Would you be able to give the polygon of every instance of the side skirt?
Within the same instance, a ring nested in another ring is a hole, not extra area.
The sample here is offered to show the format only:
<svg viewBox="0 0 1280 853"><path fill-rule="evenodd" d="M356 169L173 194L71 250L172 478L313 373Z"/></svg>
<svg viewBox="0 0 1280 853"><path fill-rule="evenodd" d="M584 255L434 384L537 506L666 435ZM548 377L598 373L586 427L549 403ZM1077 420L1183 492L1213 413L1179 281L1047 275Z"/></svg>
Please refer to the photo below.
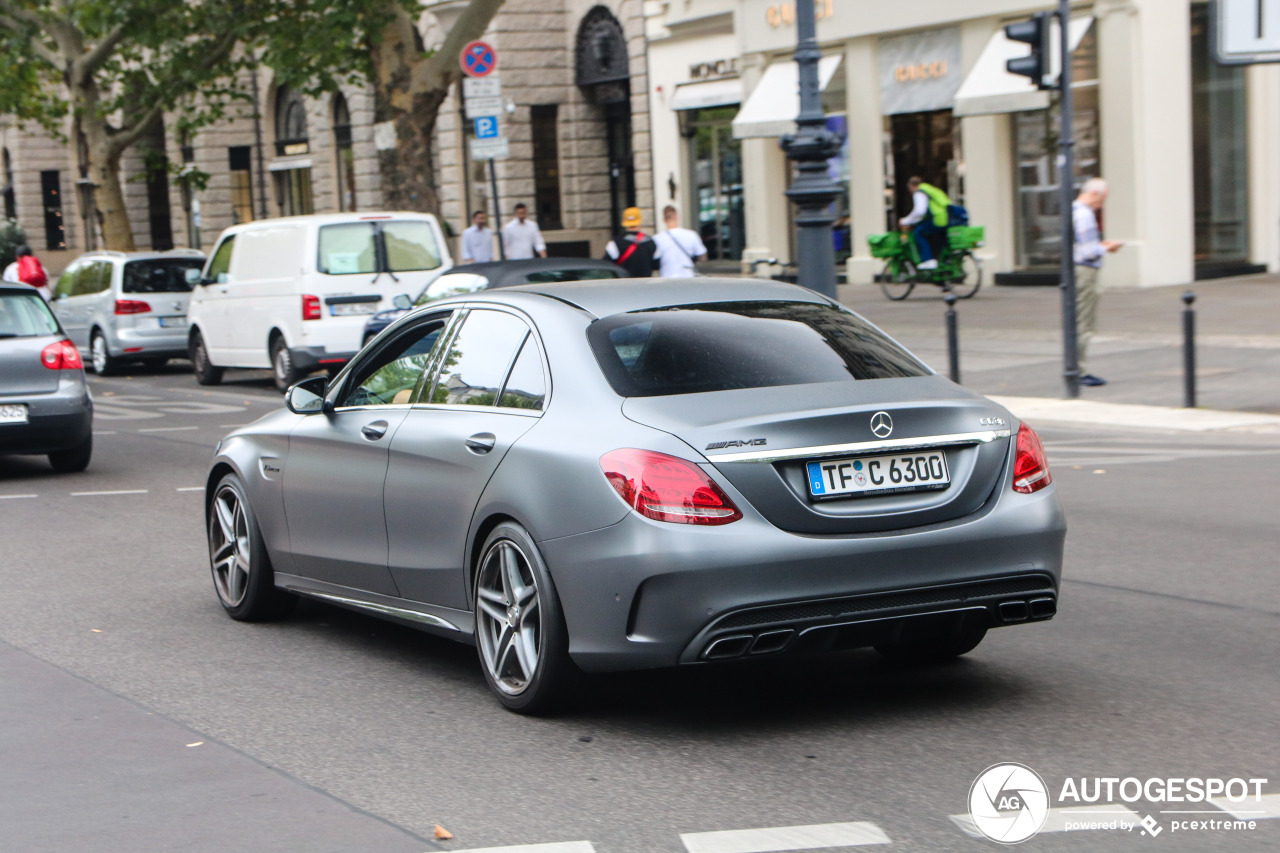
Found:
<svg viewBox="0 0 1280 853"><path fill-rule="evenodd" d="M474 643L474 613L378 594L289 574L275 573L275 586L290 592L360 612L364 612L467 644Z"/></svg>

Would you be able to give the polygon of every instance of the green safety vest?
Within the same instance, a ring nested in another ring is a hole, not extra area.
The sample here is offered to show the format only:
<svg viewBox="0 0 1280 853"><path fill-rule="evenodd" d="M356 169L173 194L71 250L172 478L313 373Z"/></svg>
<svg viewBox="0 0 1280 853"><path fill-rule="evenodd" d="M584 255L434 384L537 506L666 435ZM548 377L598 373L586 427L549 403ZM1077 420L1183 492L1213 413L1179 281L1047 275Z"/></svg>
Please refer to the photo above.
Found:
<svg viewBox="0 0 1280 853"><path fill-rule="evenodd" d="M921 182L917 188L929 197L929 209L934 225L940 227L947 227L949 220L947 208L951 203L947 194L940 189L927 183Z"/></svg>

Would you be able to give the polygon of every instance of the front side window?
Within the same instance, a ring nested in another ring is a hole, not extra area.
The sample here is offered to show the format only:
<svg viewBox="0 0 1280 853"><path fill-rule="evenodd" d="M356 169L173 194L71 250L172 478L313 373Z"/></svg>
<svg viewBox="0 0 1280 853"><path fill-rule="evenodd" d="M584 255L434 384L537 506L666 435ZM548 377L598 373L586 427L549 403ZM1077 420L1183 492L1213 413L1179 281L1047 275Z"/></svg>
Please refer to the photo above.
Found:
<svg viewBox="0 0 1280 853"><path fill-rule="evenodd" d="M23 337L36 337L58 334L58 326L56 320L41 296L33 294L8 294L0 295L0 339Z"/></svg>
<svg viewBox="0 0 1280 853"><path fill-rule="evenodd" d="M186 270L202 268L202 261L198 258L186 258L182 259L153 259L127 262L124 267L122 289L123 293L185 293L190 291L192 286L186 279Z"/></svg>
<svg viewBox="0 0 1280 853"><path fill-rule="evenodd" d="M931 371L893 341L853 313L832 305L798 302L730 302L682 306L621 314L595 321L588 329L588 338L599 365L615 392L624 397L643 397L815 383L929 375Z"/></svg>
<svg viewBox="0 0 1280 853"><path fill-rule="evenodd" d="M368 222L357 222L324 226L319 229L319 255L318 268L321 273L333 275L358 274L376 274L379 269L375 225Z"/></svg>
<svg viewBox="0 0 1280 853"><path fill-rule="evenodd" d="M208 267L207 277L210 281L220 284L228 283L229 277L229 270L235 237L234 235L227 238L219 244Z"/></svg>
<svg viewBox="0 0 1280 853"><path fill-rule="evenodd" d="M436 347L447 321L446 317L419 325L403 333L356 368L339 405L344 407L410 404L419 379L432 361Z"/></svg>
<svg viewBox="0 0 1280 853"><path fill-rule="evenodd" d="M503 312L487 310L473 310L467 317L444 357L429 400L436 404L495 406L505 379L516 355L528 332L526 324L517 317Z"/></svg>

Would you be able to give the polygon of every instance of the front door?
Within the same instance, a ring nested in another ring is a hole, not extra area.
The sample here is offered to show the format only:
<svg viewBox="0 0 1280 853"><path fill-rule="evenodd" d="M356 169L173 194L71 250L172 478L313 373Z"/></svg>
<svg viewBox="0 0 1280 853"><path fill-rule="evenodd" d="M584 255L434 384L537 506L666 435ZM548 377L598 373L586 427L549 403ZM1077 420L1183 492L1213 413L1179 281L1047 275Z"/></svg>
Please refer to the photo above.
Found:
<svg viewBox="0 0 1280 853"><path fill-rule="evenodd" d="M286 514L297 572L308 578L390 596L399 594L387 566L387 530L383 510L383 487L388 474L389 446L409 412L410 404L448 318L446 314L412 326L363 357L336 392L334 412L303 417L292 433L283 476Z"/></svg>

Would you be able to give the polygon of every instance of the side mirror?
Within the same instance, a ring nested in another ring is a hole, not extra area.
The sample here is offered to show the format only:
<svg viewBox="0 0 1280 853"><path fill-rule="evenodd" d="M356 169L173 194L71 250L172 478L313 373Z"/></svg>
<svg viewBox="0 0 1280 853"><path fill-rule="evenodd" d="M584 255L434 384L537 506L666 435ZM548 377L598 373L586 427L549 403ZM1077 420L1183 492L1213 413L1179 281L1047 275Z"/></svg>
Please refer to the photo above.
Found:
<svg viewBox="0 0 1280 853"><path fill-rule="evenodd" d="M403 310L407 310L413 307L413 303L408 295L403 293L395 296L393 300L393 304L396 309Z"/></svg>
<svg viewBox="0 0 1280 853"><path fill-rule="evenodd" d="M185 280L187 284L193 287L204 283L201 270L193 268L187 268L184 273Z"/></svg>
<svg viewBox="0 0 1280 853"><path fill-rule="evenodd" d="M302 380L289 388L285 395L286 405L289 410L296 414L306 415L323 413L327 414L332 411L332 405L325 397L329 380L327 376L318 376Z"/></svg>

